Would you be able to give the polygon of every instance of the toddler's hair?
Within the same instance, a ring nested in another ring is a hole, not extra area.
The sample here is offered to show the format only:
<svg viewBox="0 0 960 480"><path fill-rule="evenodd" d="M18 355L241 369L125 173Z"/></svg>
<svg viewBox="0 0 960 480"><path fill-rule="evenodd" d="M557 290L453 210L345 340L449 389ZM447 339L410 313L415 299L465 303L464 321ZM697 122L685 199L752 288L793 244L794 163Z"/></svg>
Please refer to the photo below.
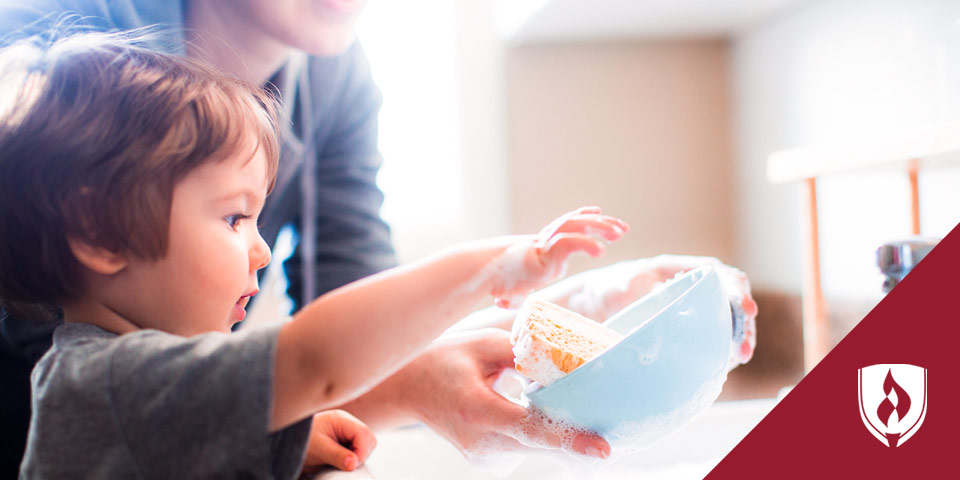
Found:
<svg viewBox="0 0 960 480"><path fill-rule="evenodd" d="M272 96L260 88L219 74L199 62L155 52L139 46L135 34L80 33L46 45L32 38L0 50L0 301L12 314L28 317L49 317L52 309L83 294L82 267L70 250L68 238L110 251L146 259L159 259L166 253L171 202L175 185L198 166L234 155L253 155L250 140L255 137L268 158L268 178L272 189L278 162L278 104Z"/></svg>

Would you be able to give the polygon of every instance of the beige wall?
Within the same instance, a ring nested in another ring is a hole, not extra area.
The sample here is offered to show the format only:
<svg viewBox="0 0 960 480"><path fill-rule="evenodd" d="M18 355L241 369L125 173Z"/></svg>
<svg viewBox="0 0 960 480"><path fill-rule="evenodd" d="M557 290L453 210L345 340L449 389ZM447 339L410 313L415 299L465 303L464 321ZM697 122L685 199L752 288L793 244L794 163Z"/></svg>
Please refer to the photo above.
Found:
<svg viewBox="0 0 960 480"><path fill-rule="evenodd" d="M631 223L632 231L602 262L653 255L663 252L714 255L731 262L734 249L731 188L731 140L728 81L728 49L725 43L711 41L657 44L643 43L524 46L506 51L508 189L512 232L533 232L556 215L577 206L595 204ZM575 271L588 265L585 258L572 266Z"/></svg>
<svg viewBox="0 0 960 480"><path fill-rule="evenodd" d="M736 137L735 179L738 195L738 256L755 286L797 293L803 281L799 184L772 184L765 178L768 154L784 148L863 143L938 123L960 121L960 56L960 4L954 0L907 2L900 0L841 0L805 3L738 36L730 49ZM908 180L903 172L881 171L828 176L818 181L819 224L822 286L826 296L866 300L875 304L880 299L882 278L876 266L875 249L883 242L907 236L910 231ZM960 219L960 168L922 170L920 176L922 234L938 237L946 235Z"/></svg>

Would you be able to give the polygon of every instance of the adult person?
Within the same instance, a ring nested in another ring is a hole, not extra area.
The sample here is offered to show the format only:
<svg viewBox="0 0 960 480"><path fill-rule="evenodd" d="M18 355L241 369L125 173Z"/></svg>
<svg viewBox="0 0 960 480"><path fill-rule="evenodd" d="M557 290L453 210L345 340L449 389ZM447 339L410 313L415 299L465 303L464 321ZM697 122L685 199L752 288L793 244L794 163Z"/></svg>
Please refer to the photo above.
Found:
<svg viewBox="0 0 960 480"><path fill-rule="evenodd" d="M13 0L0 4L0 32L17 36L44 32L53 23L73 23L74 29L123 30L155 25L169 27L169 40L151 46L155 49L197 57L232 75L277 89L291 120L283 134L277 185L261 216L261 234L272 247L281 228L292 224L300 237L295 253L283 264L295 307L339 286L396 264L388 227L378 215L383 196L374 182L381 160L377 147L377 115L382 101L360 45L354 39L353 27L367 0ZM558 440L525 409L495 394L490 385L502 369L513 367L507 331L486 329L451 334L433 344L424 354L365 395L342 406L376 429L419 419L466 451L493 442L512 449L523 445L554 446ZM43 329L30 328L0 311L0 388L3 392L2 449L4 466L19 464L29 415L29 370L48 348L53 325ZM705 260L661 257L652 261L628 262L606 270L573 277L543 295L600 319L645 293L656 283ZM474 317L476 325L503 324L510 316L502 311L490 310ZM744 276L737 287L752 319L756 312Z"/></svg>

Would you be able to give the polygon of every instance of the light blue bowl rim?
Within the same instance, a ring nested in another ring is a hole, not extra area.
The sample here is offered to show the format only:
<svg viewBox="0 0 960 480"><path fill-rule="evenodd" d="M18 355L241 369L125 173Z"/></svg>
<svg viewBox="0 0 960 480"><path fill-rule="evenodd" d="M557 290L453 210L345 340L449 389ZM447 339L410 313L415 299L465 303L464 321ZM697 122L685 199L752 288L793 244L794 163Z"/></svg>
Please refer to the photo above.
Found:
<svg viewBox="0 0 960 480"><path fill-rule="evenodd" d="M671 284L686 281L687 278L697 276L692 285L685 289L672 300L668 302L654 314L649 317L639 325L632 328L633 332L623 338L615 345L547 386L542 386L528 395L532 400L557 385L573 382L585 371L584 366L593 361L601 361L613 349L628 338L639 334L644 326L660 315L672 305L680 301L701 285L712 274L716 275L716 270L713 266L707 265L686 272L670 280L657 288L669 289ZM603 324L607 323L644 302L653 300L652 294L661 293L655 290L632 303L606 320Z"/></svg>

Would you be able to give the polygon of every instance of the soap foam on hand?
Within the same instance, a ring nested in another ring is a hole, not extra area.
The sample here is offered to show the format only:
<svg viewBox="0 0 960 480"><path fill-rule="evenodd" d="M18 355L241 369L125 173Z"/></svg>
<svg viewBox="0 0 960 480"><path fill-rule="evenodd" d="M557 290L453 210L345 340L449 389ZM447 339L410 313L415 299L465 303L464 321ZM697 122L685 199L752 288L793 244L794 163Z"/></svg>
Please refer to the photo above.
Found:
<svg viewBox="0 0 960 480"><path fill-rule="evenodd" d="M610 464L601 458L603 454L595 450L585 455L574 453L578 435L583 432L582 428L572 423L554 419L537 410L532 410L527 417L499 432L479 439L469 449L460 449L471 466L495 477L502 478L512 475L519 478L526 478L526 475L518 476L516 471L523 468L522 464L533 456L550 459L569 474L561 478L604 478L601 471Z"/></svg>

